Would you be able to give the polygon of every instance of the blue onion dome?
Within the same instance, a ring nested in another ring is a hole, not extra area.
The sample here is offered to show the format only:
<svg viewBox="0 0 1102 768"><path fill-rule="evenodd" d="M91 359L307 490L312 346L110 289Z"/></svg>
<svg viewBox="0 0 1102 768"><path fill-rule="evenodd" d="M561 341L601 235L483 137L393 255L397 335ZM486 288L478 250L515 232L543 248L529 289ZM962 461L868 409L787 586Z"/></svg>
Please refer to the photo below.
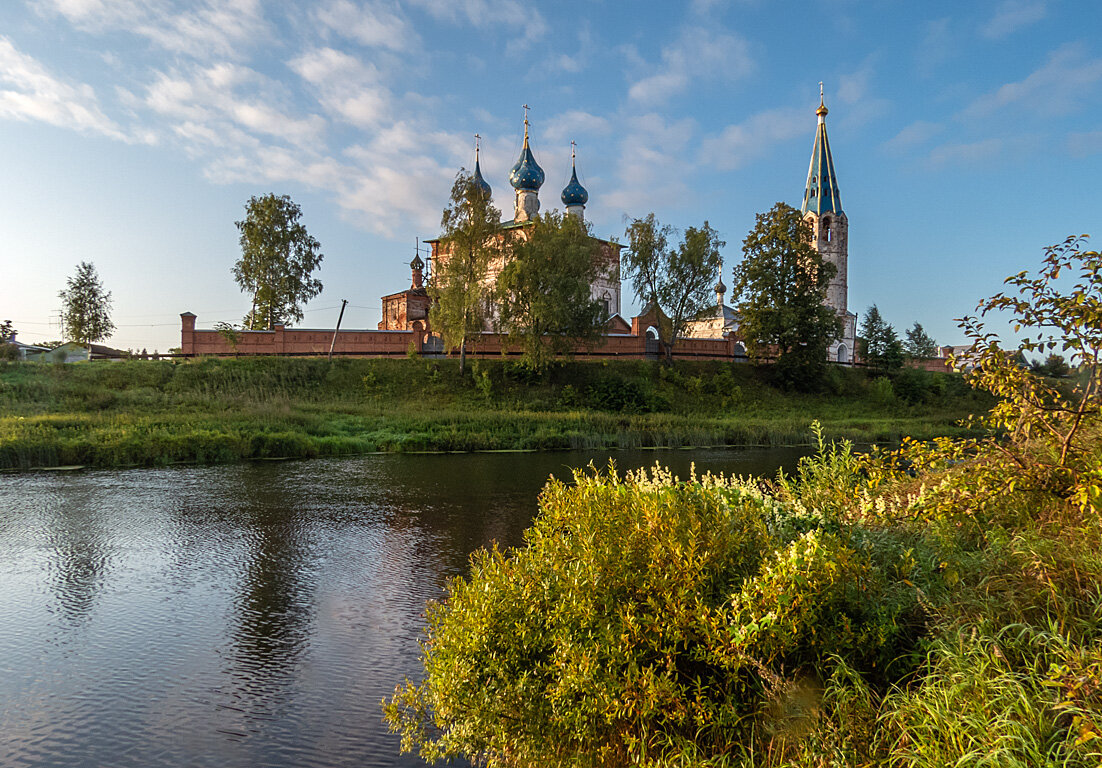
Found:
<svg viewBox="0 0 1102 768"><path fill-rule="evenodd" d="M509 183L517 190L532 191L537 192L545 181L545 174L536 161L530 148L526 131L524 143L520 157L517 162L512 168L509 175Z"/></svg>
<svg viewBox="0 0 1102 768"><path fill-rule="evenodd" d="M561 200L565 206L585 205L588 201L588 192L580 183L577 177L576 168L572 168L572 175L569 183L563 190L561 194Z"/></svg>
<svg viewBox="0 0 1102 768"><path fill-rule="evenodd" d="M482 175L477 157L473 173L473 182L485 196L488 199L492 197L492 190L490 185L485 180Z"/></svg>

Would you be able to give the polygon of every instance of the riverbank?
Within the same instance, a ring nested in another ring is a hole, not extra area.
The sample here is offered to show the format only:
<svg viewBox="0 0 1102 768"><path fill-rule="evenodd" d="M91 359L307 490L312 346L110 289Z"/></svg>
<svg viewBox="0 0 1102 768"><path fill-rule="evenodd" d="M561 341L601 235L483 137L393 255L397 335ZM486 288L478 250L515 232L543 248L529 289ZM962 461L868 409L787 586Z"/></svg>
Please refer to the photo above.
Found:
<svg viewBox="0 0 1102 768"><path fill-rule="evenodd" d="M625 361L561 363L539 376L509 361L474 361L462 375L455 360L349 360L242 358L175 361L91 362L65 366L12 363L0 365L0 470L69 466L122 467L361 454L375 452L596 449L607 448L798 445L811 441L810 423L817 418L828 436L863 443L892 443L907 435L919 438L964 434L956 421L989 405L957 376L905 370L890 377L847 368L832 368L821 395L786 393L771 385L768 368L712 361L680 362L673 369L651 362Z"/></svg>

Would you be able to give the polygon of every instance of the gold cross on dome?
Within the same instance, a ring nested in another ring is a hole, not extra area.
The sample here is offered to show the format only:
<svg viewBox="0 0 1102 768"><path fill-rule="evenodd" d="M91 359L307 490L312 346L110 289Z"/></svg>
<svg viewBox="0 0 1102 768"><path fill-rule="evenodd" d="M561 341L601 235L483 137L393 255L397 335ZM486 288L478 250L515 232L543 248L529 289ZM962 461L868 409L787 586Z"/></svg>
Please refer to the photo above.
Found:
<svg viewBox="0 0 1102 768"><path fill-rule="evenodd" d="M473 135L476 140L476 147L475 145L476 153L476 160L479 153L481 136L477 133Z"/></svg>

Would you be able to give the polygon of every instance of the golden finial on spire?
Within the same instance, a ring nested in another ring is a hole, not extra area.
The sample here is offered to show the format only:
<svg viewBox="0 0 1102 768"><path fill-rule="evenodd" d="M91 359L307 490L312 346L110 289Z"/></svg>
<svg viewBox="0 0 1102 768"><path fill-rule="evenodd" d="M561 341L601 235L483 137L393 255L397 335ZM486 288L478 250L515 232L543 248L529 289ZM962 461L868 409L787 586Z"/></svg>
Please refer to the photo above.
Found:
<svg viewBox="0 0 1102 768"><path fill-rule="evenodd" d="M525 131L524 138L525 145L529 144L528 143L529 125L528 115L529 107L527 104L523 105L524 113L524 127Z"/></svg>
<svg viewBox="0 0 1102 768"><path fill-rule="evenodd" d="M571 140L572 152L571 151L572 161L572 166L575 160L576 154L576 141Z"/></svg>
<svg viewBox="0 0 1102 768"><path fill-rule="evenodd" d="M824 88L823 81L819 81L820 93L820 103L819 107L816 111L816 114L821 118L827 114L828 114L828 110L825 106L824 95Z"/></svg>
<svg viewBox="0 0 1102 768"><path fill-rule="evenodd" d="M476 162L478 161L480 146L480 141L481 137L478 133L474 134L475 142L476 158Z"/></svg>

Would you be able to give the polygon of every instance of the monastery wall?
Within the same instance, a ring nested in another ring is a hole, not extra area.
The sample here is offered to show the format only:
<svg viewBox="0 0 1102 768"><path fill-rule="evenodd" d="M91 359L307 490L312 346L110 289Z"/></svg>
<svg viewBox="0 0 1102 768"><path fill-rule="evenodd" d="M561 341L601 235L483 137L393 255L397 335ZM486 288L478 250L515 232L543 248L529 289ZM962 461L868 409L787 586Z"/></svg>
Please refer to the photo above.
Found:
<svg viewBox="0 0 1102 768"><path fill-rule="evenodd" d="M273 331L241 331L236 351L219 331L195 329L196 316L185 312L181 317L181 351L186 356L276 355L313 356L327 356L334 331L325 329L292 329L277 325ZM372 357L394 357L406 355L412 343L417 352L435 352L440 349L438 337L418 331L358 330L341 330L337 335L334 354L345 356ZM580 358L609 358L642 359L656 356L653 351L648 355L646 335L610 334L605 336L591 349L579 345L574 354ZM746 359L735 354L736 339L730 337L714 339L680 339L674 349L674 357L705 359ZM505 336L494 333L484 333L468 347L468 355L500 358L504 347L506 356L518 356L521 350L506 348Z"/></svg>

